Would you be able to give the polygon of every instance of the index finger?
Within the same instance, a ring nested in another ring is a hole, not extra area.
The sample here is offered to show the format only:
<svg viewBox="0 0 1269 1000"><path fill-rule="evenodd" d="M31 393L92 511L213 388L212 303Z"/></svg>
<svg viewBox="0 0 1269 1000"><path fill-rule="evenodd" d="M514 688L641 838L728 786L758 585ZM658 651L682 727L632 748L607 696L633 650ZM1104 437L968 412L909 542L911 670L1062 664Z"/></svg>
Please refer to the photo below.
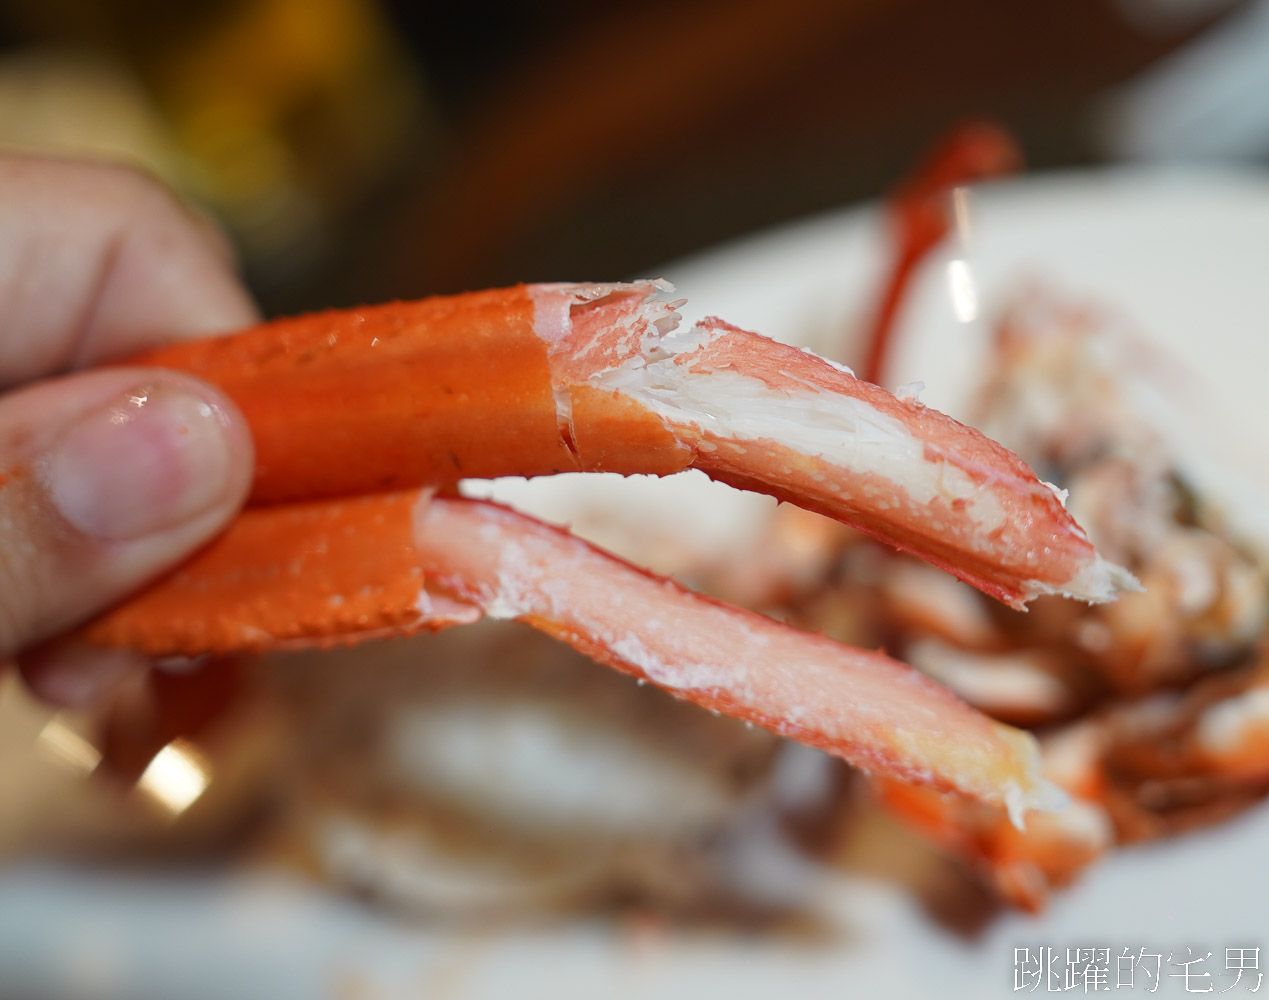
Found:
<svg viewBox="0 0 1269 1000"><path fill-rule="evenodd" d="M4 154L0 159L0 373L0 388L130 354L164 341L225 331L253 323L258 314L237 276L227 241L152 177L131 168L98 163Z"/></svg>

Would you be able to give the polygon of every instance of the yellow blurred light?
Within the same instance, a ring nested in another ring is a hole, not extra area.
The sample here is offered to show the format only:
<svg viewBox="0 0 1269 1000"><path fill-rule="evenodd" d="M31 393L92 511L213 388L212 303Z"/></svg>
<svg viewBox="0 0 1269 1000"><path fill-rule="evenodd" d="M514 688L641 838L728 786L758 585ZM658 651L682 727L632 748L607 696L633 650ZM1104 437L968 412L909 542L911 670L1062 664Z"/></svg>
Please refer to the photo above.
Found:
<svg viewBox="0 0 1269 1000"><path fill-rule="evenodd" d="M211 781L211 768L205 757L192 745L180 738L166 745L155 755L138 780L137 787L148 795L175 816L185 812L204 792Z"/></svg>
<svg viewBox="0 0 1269 1000"><path fill-rule="evenodd" d="M36 744L42 751L62 764L86 775L92 772L99 764L102 758L101 752L91 743L55 716L41 729L36 739Z"/></svg>

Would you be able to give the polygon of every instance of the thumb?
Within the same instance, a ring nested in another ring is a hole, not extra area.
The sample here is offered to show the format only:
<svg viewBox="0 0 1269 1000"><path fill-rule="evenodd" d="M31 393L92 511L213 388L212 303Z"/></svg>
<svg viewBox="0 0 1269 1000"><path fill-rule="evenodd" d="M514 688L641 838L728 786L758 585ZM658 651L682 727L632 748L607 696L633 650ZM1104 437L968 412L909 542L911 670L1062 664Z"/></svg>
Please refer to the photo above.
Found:
<svg viewBox="0 0 1269 1000"><path fill-rule="evenodd" d="M190 377L155 369L121 368L81 374L44 382L0 397L0 659L57 634L106 608L177 562L218 532L242 505L251 481L252 449L248 431L238 410L216 390Z"/></svg>

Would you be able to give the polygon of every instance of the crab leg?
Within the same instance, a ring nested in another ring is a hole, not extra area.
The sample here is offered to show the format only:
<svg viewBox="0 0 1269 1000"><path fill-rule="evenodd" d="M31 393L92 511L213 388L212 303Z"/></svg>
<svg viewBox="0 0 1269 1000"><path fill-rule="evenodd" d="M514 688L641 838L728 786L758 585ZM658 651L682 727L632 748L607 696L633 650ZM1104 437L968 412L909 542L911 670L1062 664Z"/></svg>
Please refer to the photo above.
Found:
<svg viewBox="0 0 1269 1000"><path fill-rule="evenodd" d="M643 678L706 708L739 717L841 756L863 768L1000 803L1013 813L1047 802L1052 789L1038 775L1034 740L978 713L917 672L879 653L854 649L706 598L630 565L557 528L484 501L433 498L428 491L404 491L345 502L301 504L249 510L223 537L157 587L90 626L87 638L100 643L129 645L160 654L242 650L346 640L466 623L484 615L521 620L616 668Z"/></svg>
<svg viewBox="0 0 1269 1000"><path fill-rule="evenodd" d="M220 537L154 586L95 620L84 631L85 639L101 645L130 647L155 656L225 654L355 642L474 622L483 615L480 609L427 585L414 539L415 507L431 493L412 490L361 497L247 509Z"/></svg>
<svg viewBox="0 0 1269 1000"><path fill-rule="evenodd" d="M475 478L577 471L667 474L693 466L730 485L766 493L841 520L933 563L1018 608L1038 594L1058 592L1096 602L1135 584L1127 573L1100 558L1057 495L1012 453L951 418L873 386L830 362L712 319L677 334L678 313L654 294L668 285L530 285L279 321L225 338L174 345L132 360L191 371L222 386L244 410L255 434L258 464L254 503L351 495Z"/></svg>
<svg viewBox="0 0 1269 1000"><path fill-rule="evenodd" d="M256 438L258 465L252 509L193 561L87 629L89 639L163 654L212 652L346 641L458 624L486 614L521 619L611 664L705 706L756 722L885 773L995 802L1015 817L1053 791L1037 772L1031 738L988 720L921 676L882 655L856 650L702 598L621 562L560 531L495 506L397 487L450 486L462 478L584 470L666 474L692 466L735 486L759 490L837 518L920 555L1014 605L1054 590L1100 601L1133 580L1097 555L1058 497L1017 458L978 433L913 401L898 399L825 360L710 319L676 336L677 313L644 285L534 286L279 321L231 337L164 348L134 361L186 369L221 385L243 408Z"/></svg>

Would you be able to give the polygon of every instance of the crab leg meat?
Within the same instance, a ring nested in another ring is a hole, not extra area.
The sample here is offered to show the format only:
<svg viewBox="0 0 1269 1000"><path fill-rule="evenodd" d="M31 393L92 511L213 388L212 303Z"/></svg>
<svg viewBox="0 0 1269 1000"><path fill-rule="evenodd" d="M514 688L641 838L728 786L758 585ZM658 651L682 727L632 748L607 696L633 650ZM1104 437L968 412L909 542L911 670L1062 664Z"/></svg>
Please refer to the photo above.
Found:
<svg viewBox="0 0 1269 1000"><path fill-rule="evenodd" d="M1016 457L983 435L911 400L899 399L825 360L712 319L678 334L676 306L656 296L668 285L535 285L279 321L229 337L162 348L133 361L185 369L219 384L238 402L252 427L259 459L250 510L190 563L86 629L89 640L161 654L219 652L350 641L468 622L484 614L522 619L603 661L716 711L732 714L841 755L863 767L993 802L1017 819L1023 809L1052 803L1031 738L986 718L904 665L708 600L611 557L562 531L490 504L433 496L463 478L589 470L665 474L693 466L732 486L762 491L846 522L927 559L1018 607L1037 594L1059 592L1099 601L1136 581L1097 555L1056 494Z"/></svg>
<svg viewBox="0 0 1269 1000"><path fill-rule="evenodd" d="M276 321L227 338L173 345L133 360L191 371L222 386L245 411L258 447L254 503L359 494L420 485L451 485L460 479L580 471L667 474L693 466L730 485L770 494L843 521L939 566L1017 608L1039 594L1057 592L1097 602L1135 584L1130 575L1099 557L1058 496L1012 453L949 417L871 385L824 359L711 319L680 333L674 305L655 296L665 284L527 286Z"/></svg>
<svg viewBox="0 0 1269 1000"><path fill-rule="evenodd" d="M251 510L218 541L147 594L100 619L86 633L95 642L135 646L157 654L254 649L345 640L467 623L482 615L518 619L565 641L599 661L655 683L676 695L832 752L866 769L959 791L1004 806L1012 813L1049 802L1053 789L1037 776L1038 757L1031 737L986 718L917 672L879 653L862 651L708 599L626 563L555 527L484 501L432 497L429 491L404 491L345 502L289 505Z"/></svg>

